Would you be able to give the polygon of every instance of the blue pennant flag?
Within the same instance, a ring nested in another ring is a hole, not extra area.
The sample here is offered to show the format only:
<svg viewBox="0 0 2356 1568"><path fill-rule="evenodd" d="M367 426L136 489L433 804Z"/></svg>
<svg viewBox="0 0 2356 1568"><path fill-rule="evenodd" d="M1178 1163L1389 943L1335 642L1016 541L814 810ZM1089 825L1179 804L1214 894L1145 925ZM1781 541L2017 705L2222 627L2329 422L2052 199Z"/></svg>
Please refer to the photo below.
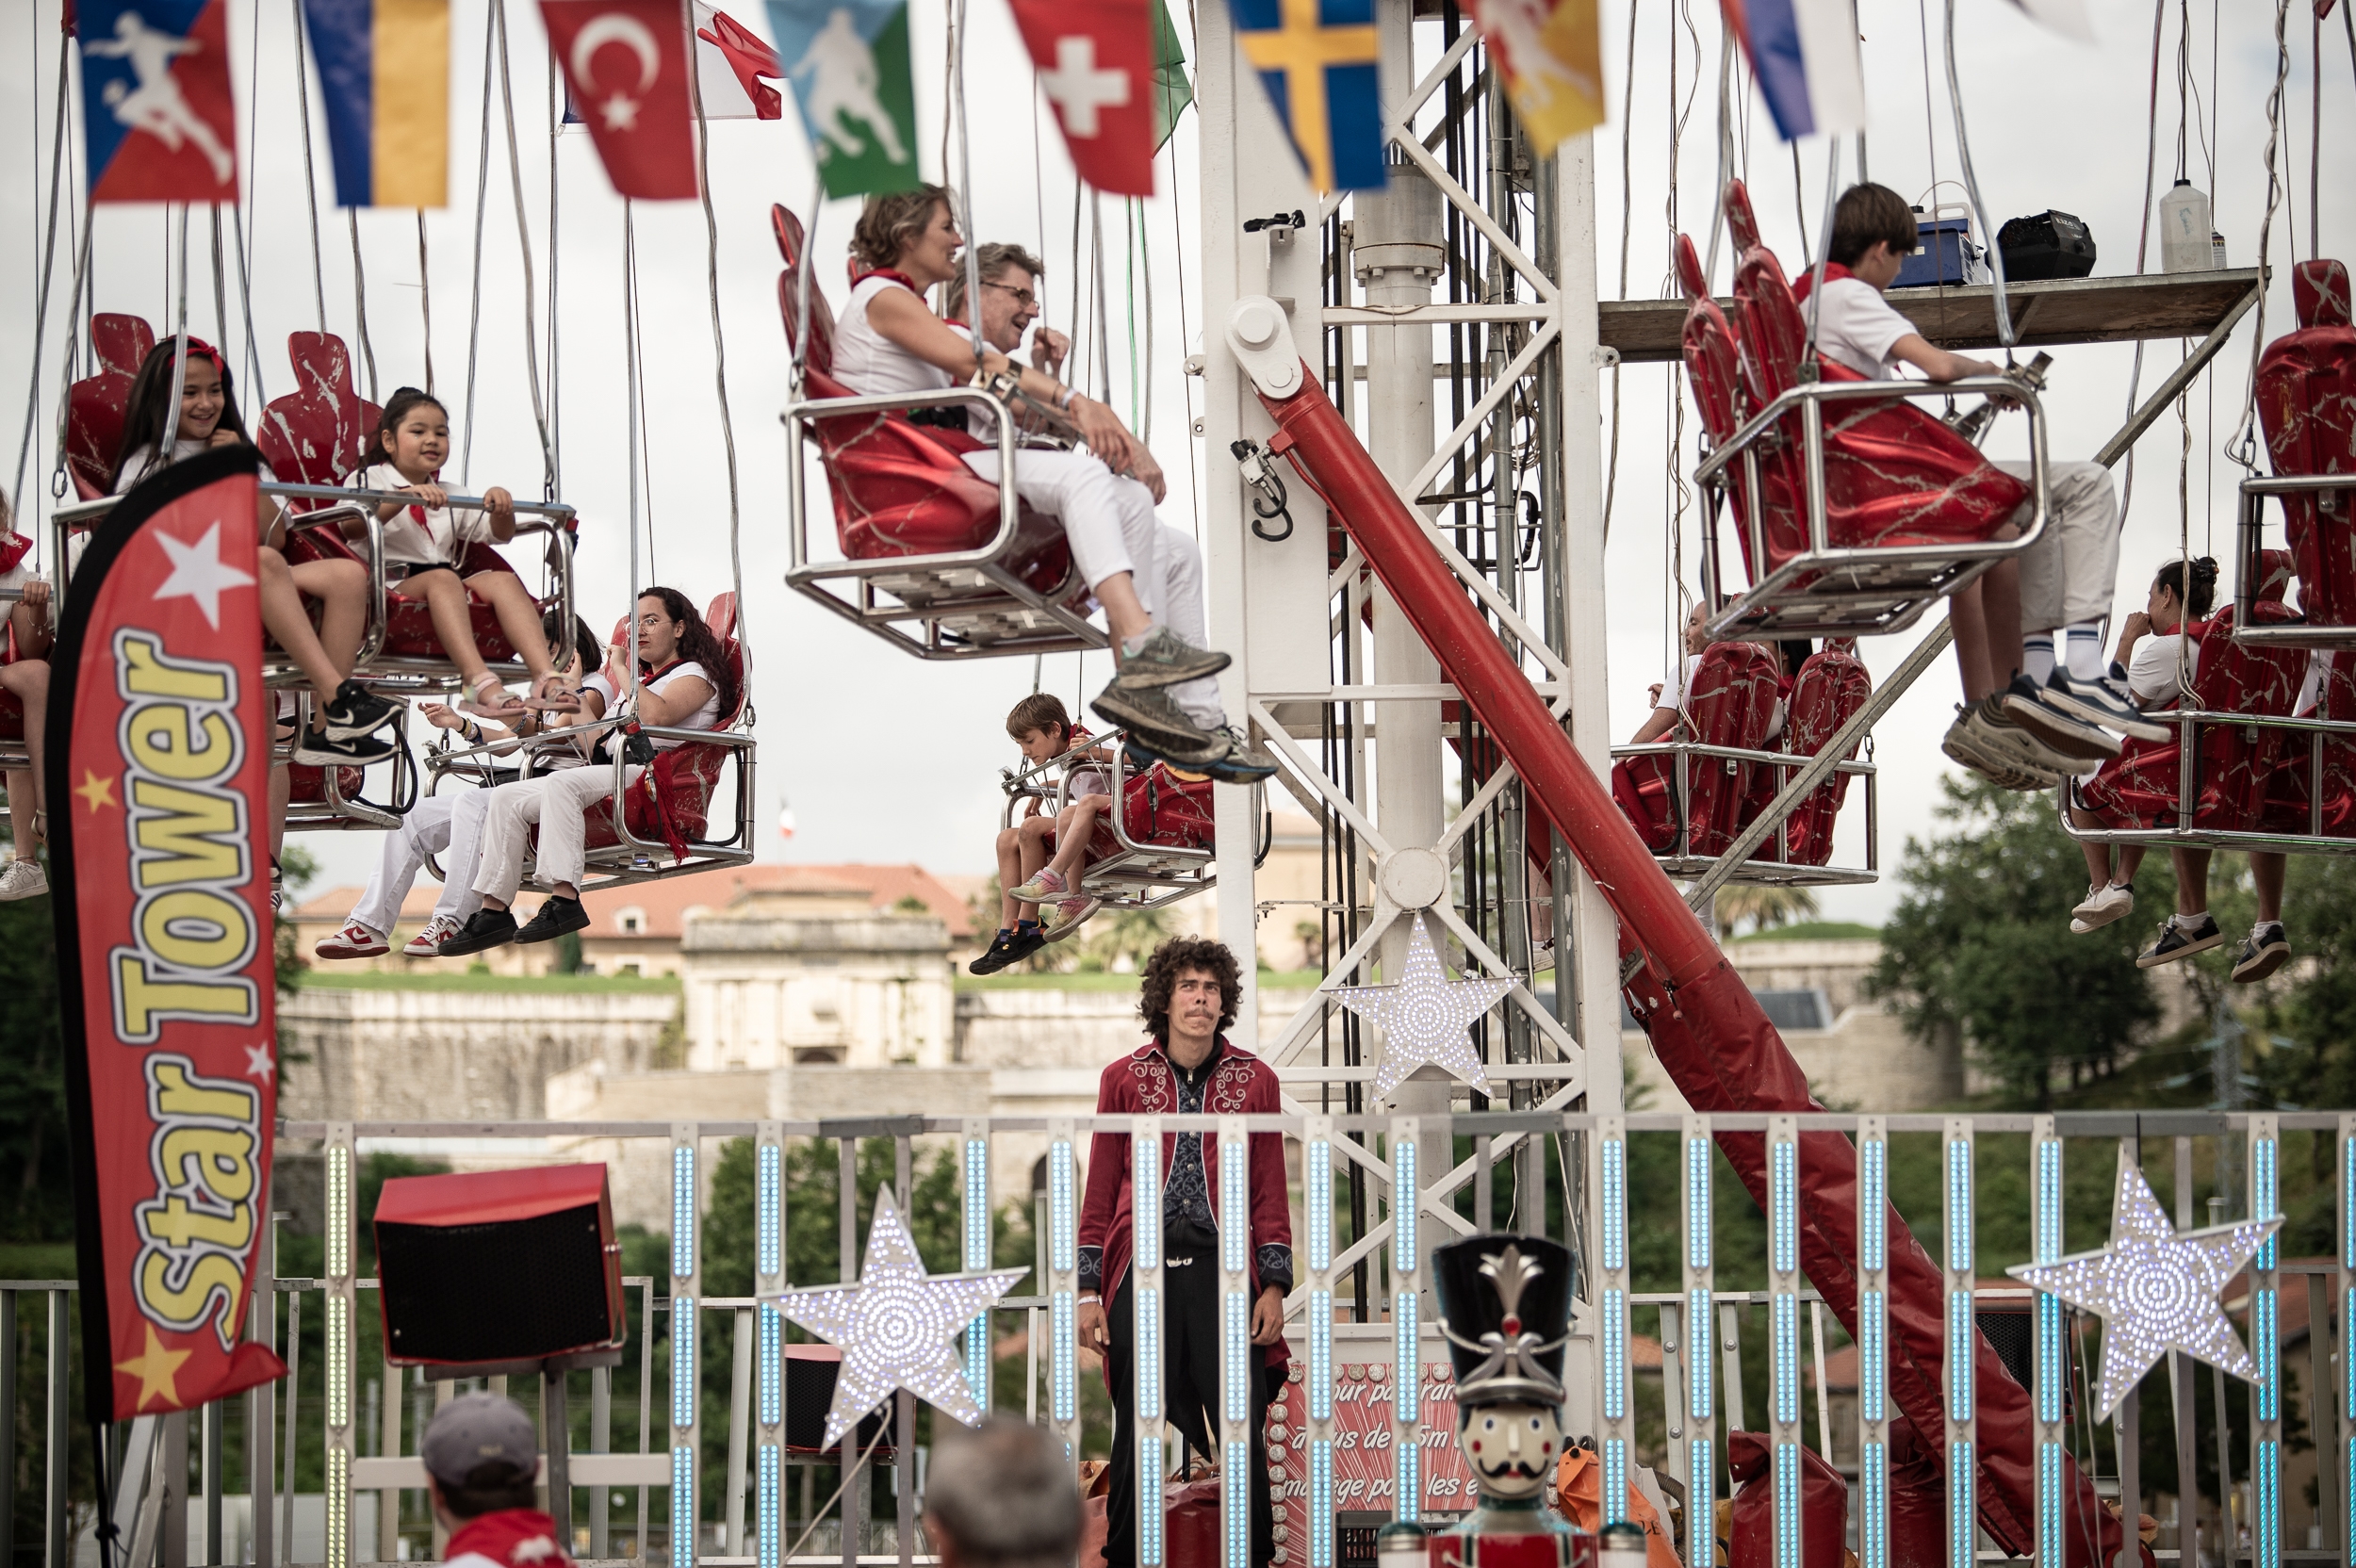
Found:
<svg viewBox="0 0 2356 1568"><path fill-rule="evenodd" d="M1242 52L1261 79L1314 186L1320 191L1382 188L1386 181L1373 0L1229 0Z"/></svg>

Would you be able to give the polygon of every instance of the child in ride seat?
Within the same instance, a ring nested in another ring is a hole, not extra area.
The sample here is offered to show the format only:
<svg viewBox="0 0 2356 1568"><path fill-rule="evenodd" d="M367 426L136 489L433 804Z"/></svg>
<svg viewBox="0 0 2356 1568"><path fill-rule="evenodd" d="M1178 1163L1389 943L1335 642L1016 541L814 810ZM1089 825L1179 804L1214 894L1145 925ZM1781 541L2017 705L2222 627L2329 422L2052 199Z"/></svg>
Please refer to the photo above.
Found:
<svg viewBox="0 0 2356 1568"><path fill-rule="evenodd" d="M351 678L366 627L368 583L365 567L348 560L288 564L278 547L287 537L288 518L266 495L257 501L259 601L264 629L306 678L315 695L310 724L295 741L294 760L316 766L366 765L390 758L397 746L374 734L394 721L399 706L364 689ZM251 443L236 404L231 375L217 350L191 336L177 399L170 386L175 356L172 341L159 342L141 364L126 400L123 439L111 482L111 492L122 495L154 472L212 448ZM170 455L159 454L155 436L176 400L178 412ZM303 600L319 600L323 612L315 631Z"/></svg>
<svg viewBox="0 0 2356 1568"><path fill-rule="evenodd" d="M427 602L438 642L460 671L467 694L462 710L477 716L516 717L530 706L508 695L477 647L467 599L469 591L491 605L508 640L532 677L534 701L545 701L559 680L541 625L541 612L520 578L506 570L489 570L460 578L466 544L509 542L515 534L512 494L498 485L484 490L482 509L453 509L436 476L450 450L449 415L439 401L419 388L399 387L383 411L376 437L378 464L355 477L356 488L410 493L413 504L387 502L379 508L386 572L392 594ZM363 533L361 524L346 524L347 534Z"/></svg>
<svg viewBox="0 0 2356 1568"><path fill-rule="evenodd" d="M2187 623L2209 615L2219 568L2212 558L2193 560L2170 559L2156 573L2144 610L2131 613L2123 624L2114 668L2124 667L2126 687L2139 709L2157 712L2175 708L2198 673L2201 645ZM2178 890L2178 909L2162 926L2158 939L2136 956L2137 967L2155 968L2220 946L2226 939L2207 907L2207 875L2213 852L2205 847L2170 846ZM2237 955L2230 977L2250 984L2271 974L2288 960L2291 952L2280 915L2288 859L2282 853L2252 850L2249 856L2259 915ZM2144 857L2142 846L2080 842L2092 878L2088 897L2072 910L2071 931L2086 934L2122 918L2134 908L2133 878ZM2101 825L2073 799L2071 820L2084 828ZM2311 662L2309 687L2316 685L2321 667ZM2294 707L2304 710L2310 699L2304 692Z"/></svg>
<svg viewBox="0 0 2356 1568"><path fill-rule="evenodd" d="M316 944L316 956L328 961L364 958L385 955L404 901L428 856L441 856L444 880L441 894L425 926L401 948L406 958L437 958L441 942L457 934L481 905L474 887L491 788L458 788L419 796L398 829L384 835L379 865L341 929ZM532 712L518 716L513 727L483 723L438 703L422 703L419 710L433 727L455 732L462 746L489 746L497 756L531 749L536 773L586 765L590 751L577 735L532 741L541 728L565 728L597 723L618 698L618 662L581 678L583 662L598 646L595 631L576 618L573 659L563 673L579 696L578 710L544 718ZM552 611L542 625L550 643L561 639L561 621Z"/></svg>
<svg viewBox="0 0 2356 1568"><path fill-rule="evenodd" d="M36 896L48 890L45 874L38 857L45 833L41 776L49 650L54 631L50 611L50 582L30 569L30 540L13 532L8 498L0 494L0 590L11 590L22 596L14 601L0 600L0 691L14 698L22 712L30 768L8 770L5 777L12 839L12 858L0 873L0 903Z"/></svg>
<svg viewBox="0 0 2356 1568"><path fill-rule="evenodd" d="M2086 774L2120 749L2113 731L2161 740L2167 732L2144 720L2116 676L2106 677L2100 659L2101 621L2107 615L2118 565L2119 519L2108 471L2093 463L2048 463L2049 508L2044 531L2024 555L1999 562L1950 600L1964 702L1942 745L1950 758L2010 789L2051 789L2063 776ZM1933 383L2003 374L2003 367L1934 347L1883 296L1920 240L1917 214L1895 190L1862 183L1844 191L1837 205L1821 311L1809 292L1812 273L1794 284L1804 317L1814 323L1817 350L1870 379L1896 379L1900 363L1913 366ZM2025 462L1993 466L2025 482L2032 470ZM2008 522L1997 536L2017 538L2020 525Z"/></svg>
<svg viewBox="0 0 2356 1568"><path fill-rule="evenodd" d="M1106 775L1093 764L1110 760L1101 748L1090 747L1088 730L1072 724L1064 705L1054 694L1036 693L1020 701L1007 716L1006 730L1033 767L1067 756L1068 802L1054 816L1042 814L1039 796L1027 797L1023 819L1014 827L1000 831L996 841L1003 923L987 950L968 966L972 974L990 974L1035 953L1045 943L1065 939L1098 910L1100 899L1070 895L1080 872L1084 851L1093 832L1101 805L1109 799ZM1050 930L1038 919L1040 904L1056 899L1059 920Z"/></svg>

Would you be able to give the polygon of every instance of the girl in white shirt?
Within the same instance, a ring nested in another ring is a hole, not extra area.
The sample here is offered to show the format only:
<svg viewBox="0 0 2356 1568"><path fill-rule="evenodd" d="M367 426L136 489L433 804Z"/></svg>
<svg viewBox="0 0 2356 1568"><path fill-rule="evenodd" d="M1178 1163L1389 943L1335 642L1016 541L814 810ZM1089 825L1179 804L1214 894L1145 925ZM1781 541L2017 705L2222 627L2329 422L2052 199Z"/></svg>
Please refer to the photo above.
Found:
<svg viewBox="0 0 2356 1568"><path fill-rule="evenodd" d="M545 702L558 679L541 625L541 611L517 575L498 569L461 578L461 564L469 542L504 543L515 536L515 518L511 493L499 485L485 489L483 508L453 509L437 475L450 451L449 416L439 401L419 388L398 388L384 409L376 437L376 464L354 479L358 488L406 493L416 498L411 504L388 502L379 507L389 591L401 597L426 601L440 645L459 669L468 695L460 707L469 714L515 718L528 707L508 694L476 645L467 591L493 606L504 634L532 676L534 701ZM361 525L346 524L348 534L361 534Z"/></svg>
<svg viewBox="0 0 2356 1568"><path fill-rule="evenodd" d="M544 941L590 923L580 901L580 884L585 873L586 812L615 792L611 766L592 765L544 773L490 791L474 888L482 904L461 930L439 947L443 957L471 954L512 941ZM640 667L634 683L636 718L652 727L711 729L737 707L736 679L721 642L685 596L671 588L647 588L636 602ZM520 885L530 828L539 825L535 878L552 890L533 921L519 928L510 909ZM623 789L636 785L645 768L633 763L624 769ZM655 739L655 750L669 750L684 743L677 739ZM606 740L609 747L624 744L618 731Z"/></svg>
<svg viewBox="0 0 2356 1568"><path fill-rule="evenodd" d="M30 768L8 770L5 780L11 823L13 857L0 874L0 902L37 896L48 888L37 853L46 834L41 794L49 647L54 634L49 600L50 583L31 569L30 540L11 531L12 514L6 495L0 495L0 590L14 590L23 596L13 601L0 601L0 691L14 698L22 711Z"/></svg>

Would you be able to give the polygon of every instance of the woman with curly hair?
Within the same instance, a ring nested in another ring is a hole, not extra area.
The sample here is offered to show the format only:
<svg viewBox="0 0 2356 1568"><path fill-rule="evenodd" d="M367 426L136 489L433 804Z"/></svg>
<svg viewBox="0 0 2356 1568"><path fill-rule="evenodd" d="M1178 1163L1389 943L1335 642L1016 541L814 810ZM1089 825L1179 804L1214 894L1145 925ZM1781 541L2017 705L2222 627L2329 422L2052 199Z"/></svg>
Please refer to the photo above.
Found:
<svg viewBox="0 0 2356 1568"><path fill-rule="evenodd" d="M1130 1139L1123 1134L1094 1135L1077 1237L1081 1291L1076 1328L1081 1342L1103 1354L1115 1413L1104 1556L1106 1568L1133 1568L1137 1560L1133 1368L1137 1315L1128 1266L1135 1250L1134 1203L1159 1202L1163 1258L1165 1376L1167 1415L1198 1452L1216 1453L1221 1359L1218 1140L1191 1132L1162 1135L1160 1195L1133 1192ZM1207 938L1183 937L1165 942L1145 964L1139 1009L1150 1041L1109 1065L1102 1075L1096 1114L1231 1115L1278 1113L1282 1106L1274 1070L1224 1038L1243 995L1240 965L1229 948ZM1247 1139L1250 1338L1260 1349L1250 1422L1253 1446L1249 1472L1252 1563L1266 1568L1274 1556L1273 1518L1263 1434L1265 1407L1284 1380L1284 1298L1294 1281L1282 1135L1257 1133Z"/></svg>

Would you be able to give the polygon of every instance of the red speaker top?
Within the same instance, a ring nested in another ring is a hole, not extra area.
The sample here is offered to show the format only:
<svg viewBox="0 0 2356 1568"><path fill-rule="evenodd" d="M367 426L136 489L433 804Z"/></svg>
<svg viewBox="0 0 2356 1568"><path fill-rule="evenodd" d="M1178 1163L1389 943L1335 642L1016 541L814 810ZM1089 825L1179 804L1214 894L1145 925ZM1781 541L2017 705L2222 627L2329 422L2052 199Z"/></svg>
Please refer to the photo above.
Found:
<svg viewBox="0 0 2356 1568"><path fill-rule="evenodd" d="M483 1224L525 1219L605 1203L608 1168L600 1162L576 1165L393 1178L384 1183L374 1216L375 1222L437 1226Z"/></svg>

